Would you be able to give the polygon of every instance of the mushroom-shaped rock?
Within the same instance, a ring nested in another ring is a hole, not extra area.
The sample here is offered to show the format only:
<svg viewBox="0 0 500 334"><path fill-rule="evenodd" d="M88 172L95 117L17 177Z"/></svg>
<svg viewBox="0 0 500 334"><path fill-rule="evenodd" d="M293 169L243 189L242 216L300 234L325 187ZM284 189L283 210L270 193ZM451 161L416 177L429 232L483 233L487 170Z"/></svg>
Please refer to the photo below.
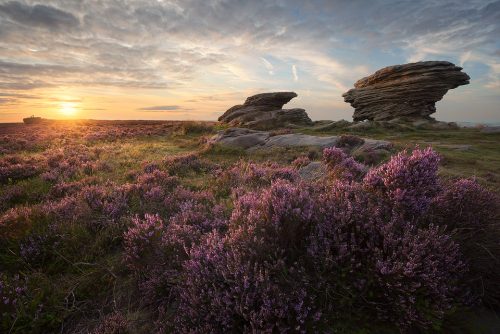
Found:
<svg viewBox="0 0 500 334"><path fill-rule="evenodd" d="M462 72L462 68L446 61L425 61L400 65L390 66L382 69L369 76L356 81L355 88L343 94L344 100L352 105L355 109L353 117L354 121L371 120L389 120L404 117L415 119L422 118L427 118L436 111L435 103L443 98L449 89L453 89L461 85L465 85L469 83L470 78L466 73Z"/></svg>
<svg viewBox="0 0 500 334"><path fill-rule="evenodd" d="M257 129L270 129L289 126L311 125L312 121L308 116L304 109L297 108L293 109L282 109L283 105L287 103L292 99L298 95L293 92L275 92L269 93L258 94L247 98L244 104L234 106L227 110L218 120L224 123L230 124L234 126L242 126Z"/></svg>

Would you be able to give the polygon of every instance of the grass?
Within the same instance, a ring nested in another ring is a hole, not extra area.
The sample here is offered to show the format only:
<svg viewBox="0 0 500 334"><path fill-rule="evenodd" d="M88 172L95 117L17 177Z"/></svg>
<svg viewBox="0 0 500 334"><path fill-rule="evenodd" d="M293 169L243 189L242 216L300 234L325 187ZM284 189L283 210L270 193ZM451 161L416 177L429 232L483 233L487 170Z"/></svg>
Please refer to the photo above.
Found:
<svg viewBox="0 0 500 334"><path fill-rule="evenodd" d="M18 244L0 242L0 270L17 270L23 275L30 276L30 288L33 293L32 302L18 315L12 328L12 333L43 332L51 331L58 332L85 331L96 324L102 315L118 309L123 312L139 332L148 332L151 326L147 306L138 305L131 276L123 267L121 249L121 237L127 228L128 220L121 220L94 233L83 227L82 222L67 222L59 232L65 235L63 243L56 248L47 249L47 255L42 262L35 265L24 262L18 254ZM99 161L108 165L109 169L99 170L91 174L99 185L110 180L120 185L130 181L130 172L141 171L147 163L161 164L164 158L187 154L193 152L212 163L224 168L239 160L262 162L270 160L283 164L288 164L300 155L307 155L317 159L321 158L320 150L312 148L277 148L252 152L218 145L206 146L206 139L225 127L214 123L190 122L91 122L74 125L67 123L52 126L47 136L40 138L38 144L0 155L0 160L3 156L18 155L27 158L43 159L46 150L68 144L82 144L92 148L100 148ZM322 136L348 134L391 141L397 150L407 148L431 146L442 155L441 175L447 178L476 177L478 181L495 191L500 192L500 134L485 134L476 129L443 130L433 131L425 130L403 131L391 129L346 132L342 130L317 131L312 128L303 128L292 131ZM10 208L35 205L46 200L53 185L37 176L0 186L0 197L15 185L21 189L23 195L0 207L0 215ZM160 132L151 135L143 133L135 135L89 141L70 131L87 132L91 127L129 129L137 126L152 127ZM467 329L464 333L488 333L479 329L485 324L498 325L498 316L487 312L464 314L462 319L449 320ZM179 176L183 186L196 189L205 189L213 186L214 176L201 172L188 171ZM0 125L0 132L15 138L18 132L26 134L26 128L22 124L4 126ZM38 234L51 233L46 230L47 221L35 221L33 227ZM62 129L71 133L66 137L53 136L50 132ZM80 171L71 181L77 181L90 176ZM470 324L461 325L464 319L470 319ZM42 302L43 310L36 310Z"/></svg>

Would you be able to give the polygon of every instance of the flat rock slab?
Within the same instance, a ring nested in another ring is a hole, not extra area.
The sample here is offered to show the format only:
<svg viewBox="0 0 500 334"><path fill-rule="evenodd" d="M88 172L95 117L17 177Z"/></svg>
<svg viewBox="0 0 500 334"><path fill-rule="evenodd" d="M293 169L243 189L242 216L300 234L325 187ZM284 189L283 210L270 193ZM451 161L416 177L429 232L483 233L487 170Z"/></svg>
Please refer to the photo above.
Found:
<svg viewBox="0 0 500 334"><path fill-rule="evenodd" d="M227 146L237 148L248 149L253 147L265 145L270 136L269 132L258 131L242 128L231 128L220 132L216 135L211 138L210 143L218 143Z"/></svg>
<svg viewBox="0 0 500 334"><path fill-rule="evenodd" d="M274 136L268 138L261 148L284 147L309 146L311 146L323 148L336 146L339 139L339 136L331 136L323 137L310 135L300 134L286 134L282 135L278 135Z"/></svg>
<svg viewBox="0 0 500 334"><path fill-rule="evenodd" d="M387 141L368 139L363 139L355 146L346 148L345 143L341 143L340 136L330 136L324 137L301 134L285 134L272 136L270 132L253 130L242 128L228 128L230 129L220 131L219 133L211 138L210 143L217 143L226 146L248 150L270 149L277 147L316 147L320 148L333 147L341 147L348 150L359 149L374 151L390 151L393 145Z"/></svg>

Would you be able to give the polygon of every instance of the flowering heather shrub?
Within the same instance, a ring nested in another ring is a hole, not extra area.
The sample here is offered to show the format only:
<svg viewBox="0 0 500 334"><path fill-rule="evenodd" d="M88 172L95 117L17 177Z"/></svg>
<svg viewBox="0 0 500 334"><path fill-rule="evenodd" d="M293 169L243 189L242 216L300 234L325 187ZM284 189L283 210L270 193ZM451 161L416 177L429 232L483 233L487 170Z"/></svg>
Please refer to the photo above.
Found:
<svg viewBox="0 0 500 334"><path fill-rule="evenodd" d="M135 186L145 193L149 191L155 187L158 187L167 192L172 190L179 185L179 179L175 176L171 176L169 173L155 169L151 172L147 172L138 176Z"/></svg>
<svg viewBox="0 0 500 334"><path fill-rule="evenodd" d="M180 288L180 304L176 323L182 332L204 332L208 333L227 332L304 332L313 328L322 314L315 309L313 297L307 291L311 283L304 267L300 253L304 253L306 240L304 236L308 234L314 207L310 194L307 190L278 179L271 188L259 192L246 194L238 198L230 221L229 234L225 237L213 232L200 246L191 249L190 260L184 264L185 276Z"/></svg>
<svg viewBox="0 0 500 334"><path fill-rule="evenodd" d="M145 214L144 219L136 217L132 220L132 225L124 235L125 255L124 260L128 267L138 278L139 287L149 303L154 303L162 305L170 301L171 289L178 280L182 262L188 258L188 250L194 245L199 243L203 235L213 230L222 231L226 226L226 214L222 206L215 204L215 199L213 195L207 192L193 192L179 187L175 192L168 196L165 200L170 218L166 221L158 215Z"/></svg>
<svg viewBox="0 0 500 334"><path fill-rule="evenodd" d="M264 164L260 164L249 162L240 161L229 168L221 172L218 172L216 185L216 189L220 192L230 193L233 190L238 187L253 189L271 185L272 181L280 179L295 181L299 179L299 175L296 169L288 167L279 166L278 164L269 162Z"/></svg>
<svg viewBox="0 0 500 334"><path fill-rule="evenodd" d="M17 156L8 157L0 158L0 184L4 184L10 181L14 181L23 179L31 177L40 173L40 169L38 165L36 160L32 159L27 159L21 158Z"/></svg>
<svg viewBox="0 0 500 334"><path fill-rule="evenodd" d="M286 266L281 262L263 263L247 261L246 254L239 254L240 249L225 244L225 239L216 233L211 233L200 246L194 247L190 253L190 258L184 265L185 276L181 283L179 291L180 304L175 321L176 331L184 333L212 333L229 332L240 333L263 332L305 332L309 322L319 318L320 314L308 308L311 303L303 286L308 286L310 282L305 281L300 268L296 269L292 266ZM303 277L297 281L279 280L285 273L291 277Z"/></svg>
<svg viewBox="0 0 500 334"><path fill-rule="evenodd" d="M5 273L0 272L0 320L3 320L4 317L13 317L15 313L16 307L20 301L25 295L27 289L26 280L20 277L19 275L9 276Z"/></svg>
<svg viewBox="0 0 500 334"><path fill-rule="evenodd" d="M49 198L61 198L67 196L74 195L81 191L85 186L94 185L98 183L98 180L94 177L86 177L77 181L69 182L60 182L52 186L49 193Z"/></svg>
<svg viewBox="0 0 500 334"><path fill-rule="evenodd" d="M99 170L105 170L110 167L102 163L97 162L100 154L100 149L88 147L84 145L68 145L60 149L54 149L46 151L47 159L47 171L41 175L43 180L50 182L56 182L60 180L65 180L73 178L80 173L83 173L88 175Z"/></svg>
<svg viewBox="0 0 500 334"><path fill-rule="evenodd" d="M102 215L108 219L112 220L116 220L122 216L129 209L128 201L131 188L129 185L117 186L110 184L106 184L102 186L88 186L83 188L79 195L79 197L83 198L85 202L94 214Z"/></svg>
<svg viewBox="0 0 500 334"><path fill-rule="evenodd" d="M13 185L9 186L5 186L0 193L0 212L5 210L13 206L13 203L15 203L26 197L26 191L21 187L17 185Z"/></svg>
<svg viewBox="0 0 500 334"><path fill-rule="evenodd" d="M51 252L53 249L59 245L62 236L58 234L55 228L49 227L49 231L45 233L41 234L32 234L28 236L21 241L20 246L19 253L22 259L27 263L34 267L42 267L46 261L50 260Z"/></svg>
<svg viewBox="0 0 500 334"><path fill-rule="evenodd" d="M68 196L59 200L51 201L46 202L42 207L44 212L49 216L57 221L64 222L69 222L78 220L82 216L84 212L82 205L83 203L79 201L77 197L73 196Z"/></svg>
<svg viewBox="0 0 500 334"><path fill-rule="evenodd" d="M442 192L434 198L431 207L431 218L437 224L447 226L449 230L454 229L454 237L461 245L463 252L467 254L470 259L469 263L470 271L468 275L470 286L474 288L475 296L481 298L486 305L497 307L500 303L500 260L496 254L500 254L500 198L480 185L475 180L467 179L460 179L451 183L445 184Z"/></svg>
<svg viewBox="0 0 500 334"><path fill-rule="evenodd" d="M167 209L164 204L165 199L179 184L179 179L175 176L171 176L166 172L155 169L150 173L143 173L136 177L136 181L133 185L133 193L136 198L138 198L140 210L137 211L144 213L153 212L157 213L163 212Z"/></svg>
<svg viewBox="0 0 500 334"><path fill-rule="evenodd" d="M437 171L438 170L439 158L438 154L430 148L422 150L416 149L410 154L406 151L401 152L391 158L390 161L376 168L371 169L365 177L363 182L367 190L377 192L377 196L385 197L392 203L393 209L404 215L408 218L417 217L426 213L434 197L438 194L440 187Z"/></svg>
<svg viewBox="0 0 500 334"><path fill-rule="evenodd" d="M343 148L351 148L362 145L365 141L361 138L357 136L353 135L341 135L338 140L336 144L336 147Z"/></svg>
<svg viewBox="0 0 500 334"><path fill-rule="evenodd" d="M162 219L157 215L152 215L146 214L144 218L135 217L132 221L132 225L124 235L125 255L125 261L130 269L135 270L143 269L147 264L147 258L150 257L150 253L154 253L161 250L162 235L165 227Z"/></svg>
<svg viewBox="0 0 500 334"><path fill-rule="evenodd" d="M15 239L20 236L24 235L31 226L32 219L32 215L35 210L30 207L17 207L11 209L0 215L0 244L4 240Z"/></svg>
<svg viewBox="0 0 500 334"><path fill-rule="evenodd" d="M339 321L351 321L355 319L365 323L387 322L397 324L403 332L413 326L424 327L437 326L445 313L457 304L468 302L467 290L462 284L467 269L458 246L443 229L431 224L416 224L401 215L401 203L392 199L388 201L385 193L373 187L369 178L362 182L338 181L331 184L309 186L282 180L273 181L271 187L244 194L236 194L234 207L227 234L211 233L201 244L191 248L189 261L184 262L183 277L178 291L180 302L175 322L181 332L216 332L221 329L227 332L282 332L291 331L308 332L335 328ZM400 175L399 169L408 168L431 179L421 183L410 177L414 197L435 195L441 189L436 181L435 153L429 150L416 150L410 155L401 155L375 171L382 184L397 185L403 188L407 185L396 177ZM342 162L346 158L336 151L327 151L326 161ZM419 222L427 220L422 206L411 206L417 209L413 214ZM427 174L424 166L432 168Z"/></svg>
<svg viewBox="0 0 500 334"><path fill-rule="evenodd" d="M460 179L452 183L445 185L444 190L437 196L433 200L433 209L434 213L441 224L445 224L452 228L466 228L483 227L497 221L499 213L500 200L497 195L489 191L480 185L474 180L467 179Z"/></svg>
<svg viewBox="0 0 500 334"><path fill-rule="evenodd" d="M297 169L299 169L303 167L308 165L311 161L308 156L299 156L293 161L292 162L292 166L296 168Z"/></svg>
<svg viewBox="0 0 500 334"><path fill-rule="evenodd" d="M14 135L5 135L2 137L0 137L0 154L7 154L14 153L18 151L29 150L36 148L39 144L36 137L30 137L26 136L26 138L19 138L18 134ZM27 140L28 137L31 140Z"/></svg>
<svg viewBox="0 0 500 334"><path fill-rule="evenodd" d="M351 157L346 154L340 148L332 147L330 148L325 148L323 152L323 161L327 166L330 174L336 178L344 178L349 180L356 179L364 175L365 169L364 165L357 162Z"/></svg>
<svg viewBox="0 0 500 334"><path fill-rule="evenodd" d="M214 168L213 164L205 160L200 158L195 154L186 154L188 155L170 157L164 158L163 162L166 168L171 175L184 175L190 171L198 173L198 172L209 171Z"/></svg>
<svg viewBox="0 0 500 334"><path fill-rule="evenodd" d="M130 333L129 328L128 322L125 316L119 312L115 312L104 317L97 327L89 334L125 334Z"/></svg>
<svg viewBox="0 0 500 334"><path fill-rule="evenodd" d="M142 164L144 165L142 166L144 173L152 173L156 170L160 170L160 167L157 163L153 162L147 162Z"/></svg>

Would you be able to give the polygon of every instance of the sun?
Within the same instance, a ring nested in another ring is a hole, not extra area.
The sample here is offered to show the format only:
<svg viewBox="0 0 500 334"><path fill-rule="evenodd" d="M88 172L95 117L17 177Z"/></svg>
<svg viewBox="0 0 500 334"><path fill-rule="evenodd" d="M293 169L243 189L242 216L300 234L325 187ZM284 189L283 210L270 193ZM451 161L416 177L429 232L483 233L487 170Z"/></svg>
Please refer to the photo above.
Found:
<svg viewBox="0 0 500 334"><path fill-rule="evenodd" d="M74 116L77 112L77 107L75 103L73 102L61 102L60 105L59 111L62 115L67 116Z"/></svg>

